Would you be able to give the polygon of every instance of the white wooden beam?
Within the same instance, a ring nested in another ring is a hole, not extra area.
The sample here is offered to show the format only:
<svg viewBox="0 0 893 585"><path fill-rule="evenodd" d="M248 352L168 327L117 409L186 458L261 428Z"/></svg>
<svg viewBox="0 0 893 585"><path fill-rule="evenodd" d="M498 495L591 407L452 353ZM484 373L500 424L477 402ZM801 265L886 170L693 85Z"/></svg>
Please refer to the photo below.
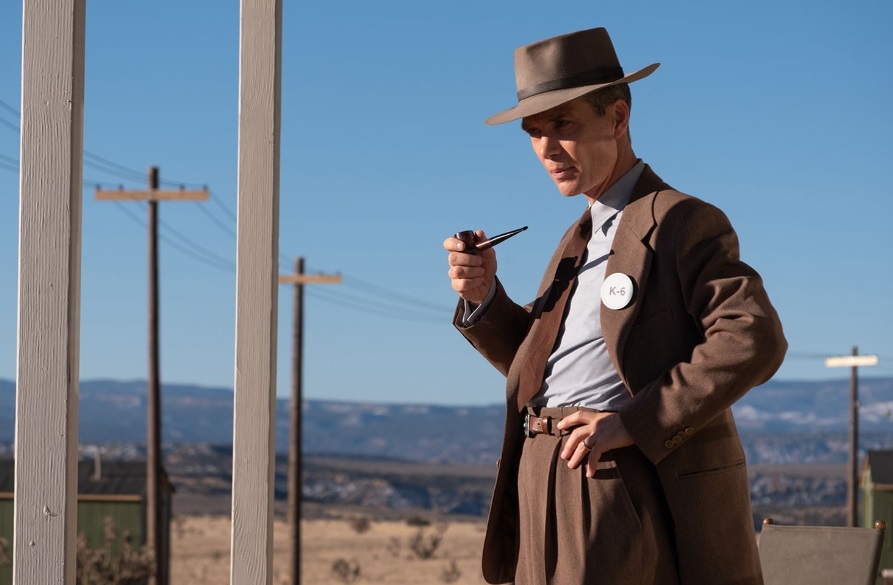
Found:
<svg viewBox="0 0 893 585"><path fill-rule="evenodd" d="M241 0L238 190L237 298L236 329L231 580L232 585L270 585L272 581L273 535L273 490L275 455L275 422L278 261L281 36L281 0Z"/></svg>
<svg viewBox="0 0 893 585"><path fill-rule="evenodd" d="M14 585L53 584L75 584L77 465L77 421L80 295L85 0L23 0L22 112L21 131L18 351L16 390L16 445L13 580Z"/></svg>

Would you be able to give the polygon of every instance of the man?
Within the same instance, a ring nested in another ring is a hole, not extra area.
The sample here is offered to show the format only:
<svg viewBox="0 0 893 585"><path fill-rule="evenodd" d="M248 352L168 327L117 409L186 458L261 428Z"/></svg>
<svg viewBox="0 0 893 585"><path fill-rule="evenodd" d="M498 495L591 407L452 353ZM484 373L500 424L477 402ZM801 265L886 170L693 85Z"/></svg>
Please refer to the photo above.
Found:
<svg viewBox="0 0 893 585"><path fill-rule="evenodd" d="M566 233L547 268L535 302L523 307L511 301L496 276L495 250L473 251L473 242L447 238L452 285L461 298L453 324L507 379L507 411L503 446L483 551L483 574L489 583L545 584L761 584L743 451L729 406L747 391L770 378L781 364L786 347L781 325L756 272L740 260L737 236L723 213L711 205L672 189L633 153L629 133L630 105L629 84L653 73L658 64L624 75L606 30L594 29L559 36L519 48L515 53L518 104L486 120L493 125L520 119L535 152L563 196L583 194L590 207Z"/></svg>

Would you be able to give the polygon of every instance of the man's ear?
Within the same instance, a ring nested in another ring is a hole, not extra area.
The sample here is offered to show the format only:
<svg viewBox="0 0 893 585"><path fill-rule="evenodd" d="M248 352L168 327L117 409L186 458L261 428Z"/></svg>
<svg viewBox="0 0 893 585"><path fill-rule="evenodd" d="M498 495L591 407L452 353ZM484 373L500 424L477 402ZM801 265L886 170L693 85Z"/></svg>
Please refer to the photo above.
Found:
<svg viewBox="0 0 893 585"><path fill-rule="evenodd" d="M628 133L630 109L627 103L622 100L616 100L613 105L614 129L613 127L614 138L618 139Z"/></svg>

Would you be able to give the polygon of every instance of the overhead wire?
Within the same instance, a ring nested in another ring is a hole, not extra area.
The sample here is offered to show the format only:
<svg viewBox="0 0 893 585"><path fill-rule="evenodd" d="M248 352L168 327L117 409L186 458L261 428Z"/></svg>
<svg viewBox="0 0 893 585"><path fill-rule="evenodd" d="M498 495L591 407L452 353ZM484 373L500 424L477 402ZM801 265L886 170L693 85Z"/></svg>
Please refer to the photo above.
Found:
<svg viewBox="0 0 893 585"><path fill-rule="evenodd" d="M419 315L393 308L370 306L368 301L356 301L349 298L339 297L330 290L318 290L314 288L306 289L307 294L320 300L326 302L343 307L357 310L364 313L387 317L393 319L418 322L435 323L444 323L443 319L433 316Z"/></svg>
<svg viewBox="0 0 893 585"><path fill-rule="evenodd" d="M354 276L345 276L343 280L344 285L347 287L365 291L392 299L403 303L407 303L421 307L425 307L438 312L443 311L444 306L404 294L361 279Z"/></svg>
<svg viewBox="0 0 893 585"><path fill-rule="evenodd" d="M165 234L159 233L158 238L165 243L198 261L212 267L220 269L228 272L235 272L235 264L204 249L193 242L175 230L171 230L165 229L187 243L184 245L177 241L170 238ZM147 221L141 218L124 204L122 202L113 200L112 202L123 213L135 222L143 227L147 227ZM164 227L163 223L159 222L160 226Z"/></svg>
<svg viewBox="0 0 893 585"><path fill-rule="evenodd" d="M0 167L13 171L17 173L19 170L19 161L15 158L4 155L0 152Z"/></svg>
<svg viewBox="0 0 893 585"><path fill-rule="evenodd" d="M200 211L208 217L208 219L218 227L225 233L230 236L235 240L237 237L235 230L226 225L216 216L208 210L206 205L203 202L195 201L194 204Z"/></svg>
<svg viewBox="0 0 893 585"><path fill-rule="evenodd" d="M9 128L16 132L19 132L19 126L10 122L4 118L0 116L0 124Z"/></svg>
<svg viewBox="0 0 893 585"><path fill-rule="evenodd" d="M359 279L348 277L348 287L353 286L351 281L356 280L359 284L358 289L376 290L378 295L386 295L387 301L364 298L331 290L319 291L311 287L307 289L309 295L323 302L346 308L399 320L416 322L443 323L448 314L444 307L418 300ZM236 264L201 246L161 220L159 224L165 231L158 236L162 241L198 261L212 267L231 273L236 273ZM119 209L144 228L147 224L121 202L114 201Z"/></svg>
<svg viewBox="0 0 893 585"><path fill-rule="evenodd" d="M401 301L389 298L382 300L359 297L349 291L344 291L337 287L325 287L321 293L346 302L360 302L365 303L371 308L375 308L384 311L395 312L399 314L412 315L423 317L436 317L439 321L448 316L448 312L444 306L435 306L431 308L424 306L420 306L401 302Z"/></svg>
<svg viewBox="0 0 893 585"><path fill-rule="evenodd" d="M342 292L309 290L310 294L323 302L401 320L442 322L443 315L447 313L444 307L353 277L348 276L342 281L346 288L355 290L364 296ZM232 273L236 270L236 263L198 244L168 224L160 220L159 224L163 231L158 237L168 245L198 261L212 267ZM84 165L106 174L128 181L140 182L145 180L145 173L84 149ZM215 226L232 238L236 239L237 215L217 197L211 197L211 201L225 217L225 220L215 215L204 205L197 206ZM127 206L118 201L113 201L119 210L141 226L146 227L146 221L142 219ZM161 186L207 188L202 184L166 179L159 182ZM18 172L20 162L4 155L0 161L0 167ZM291 272L293 260L280 252L279 261L282 272ZM20 112L7 102L0 100L0 107L20 119ZM0 123L17 132L21 130L20 125L0 116ZM102 182L85 180L83 184L101 188Z"/></svg>
<svg viewBox="0 0 893 585"><path fill-rule="evenodd" d="M0 99L0 108L6 109L7 110L11 113L16 116L20 115L19 111L7 102L3 101L5 100Z"/></svg>
<svg viewBox="0 0 893 585"><path fill-rule="evenodd" d="M147 176L146 173L133 170L98 156L86 150L84 152L84 165L99 170L108 174L129 180L138 181L145 181Z"/></svg>
<svg viewBox="0 0 893 585"><path fill-rule="evenodd" d="M219 264L222 267L235 271L237 265L233 261L223 257L203 247L167 224L163 220L158 220L159 226L168 234L173 236L197 253L204 256L213 263Z"/></svg>

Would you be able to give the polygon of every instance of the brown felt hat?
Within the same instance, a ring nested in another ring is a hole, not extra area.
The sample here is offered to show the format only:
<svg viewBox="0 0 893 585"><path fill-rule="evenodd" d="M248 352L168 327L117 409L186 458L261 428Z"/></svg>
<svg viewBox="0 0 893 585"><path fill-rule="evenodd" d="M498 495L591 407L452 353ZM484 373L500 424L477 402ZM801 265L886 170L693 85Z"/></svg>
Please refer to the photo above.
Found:
<svg viewBox="0 0 893 585"><path fill-rule="evenodd" d="M646 77L658 69L659 63L655 63L628 75L624 74L607 31L603 27L560 35L518 48L515 52L515 70L518 104L489 118L484 123L491 125L501 124L545 111L601 88L622 83L629 83Z"/></svg>

